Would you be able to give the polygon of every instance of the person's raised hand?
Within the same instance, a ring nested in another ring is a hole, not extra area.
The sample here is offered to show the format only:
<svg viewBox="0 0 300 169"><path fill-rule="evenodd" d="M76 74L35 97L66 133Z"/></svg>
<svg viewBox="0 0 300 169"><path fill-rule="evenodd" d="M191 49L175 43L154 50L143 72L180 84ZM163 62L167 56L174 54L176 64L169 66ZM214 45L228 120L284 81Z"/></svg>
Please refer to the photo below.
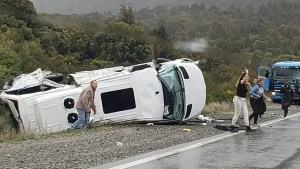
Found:
<svg viewBox="0 0 300 169"><path fill-rule="evenodd" d="M247 68L245 66L245 70L244 68L246 74L250 73L249 72Z"/></svg>

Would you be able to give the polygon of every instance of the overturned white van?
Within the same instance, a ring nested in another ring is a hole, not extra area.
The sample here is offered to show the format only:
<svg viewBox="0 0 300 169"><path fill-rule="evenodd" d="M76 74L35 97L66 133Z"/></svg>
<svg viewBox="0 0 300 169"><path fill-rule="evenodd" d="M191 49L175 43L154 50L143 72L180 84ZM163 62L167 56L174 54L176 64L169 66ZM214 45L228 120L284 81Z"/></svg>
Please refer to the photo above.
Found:
<svg viewBox="0 0 300 169"><path fill-rule="evenodd" d="M159 60L152 62L126 67L118 67L89 71L78 72L69 76L70 81L68 85L57 84L54 82L41 77L41 69L31 75L37 80L34 84L16 87L14 85L10 88L3 91L0 97L3 106L7 108L11 113L16 127L19 131L39 133L51 132L55 132L67 129L77 118L77 112L74 106L78 98L81 91L89 84L91 80L98 80L98 86L95 96L95 103L97 110L96 115L92 116L93 121L104 122L155 121L163 121L182 122L200 115L205 105L206 97L206 88L203 74L194 61L187 59L179 59L173 61ZM21 80L22 75L17 79ZM36 91L31 89L36 87Z"/></svg>

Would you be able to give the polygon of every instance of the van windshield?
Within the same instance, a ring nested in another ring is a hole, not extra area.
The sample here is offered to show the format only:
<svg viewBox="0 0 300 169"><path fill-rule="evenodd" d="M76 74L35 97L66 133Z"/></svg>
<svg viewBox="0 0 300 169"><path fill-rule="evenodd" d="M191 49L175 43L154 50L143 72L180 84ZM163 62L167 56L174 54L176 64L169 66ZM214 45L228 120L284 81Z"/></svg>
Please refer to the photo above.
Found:
<svg viewBox="0 0 300 169"><path fill-rule="evenodd" d="M158 75L158 79L162 82L164 90L165 110L166 108L163 118L166 119L173 120L177 120L181 121L183 119L184 115L184 91L183 80L181 76L180 72L176 66L172 65L173 66L167 65L169 66L164 67L160 70Z"/></svg>

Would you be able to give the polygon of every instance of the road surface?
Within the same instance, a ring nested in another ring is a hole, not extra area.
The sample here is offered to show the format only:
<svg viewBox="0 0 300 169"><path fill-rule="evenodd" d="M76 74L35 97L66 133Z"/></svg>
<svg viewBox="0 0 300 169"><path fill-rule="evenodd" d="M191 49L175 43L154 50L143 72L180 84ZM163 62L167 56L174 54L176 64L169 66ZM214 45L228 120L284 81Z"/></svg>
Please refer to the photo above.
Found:
<svg viewBox="0 0 300 169"><path fill-rule="evenodd" d="M300 168L300 112L284 119L279 119L262 124L261 127L254 132L248 133L241 131L237 133L231 133L229 132L209 138L160 150L114 162L95 167L93 169L101 168L102 169L106 168L115 169L125 168L132 169L189 169L214 169L251 168L298 169Z"/></svg>

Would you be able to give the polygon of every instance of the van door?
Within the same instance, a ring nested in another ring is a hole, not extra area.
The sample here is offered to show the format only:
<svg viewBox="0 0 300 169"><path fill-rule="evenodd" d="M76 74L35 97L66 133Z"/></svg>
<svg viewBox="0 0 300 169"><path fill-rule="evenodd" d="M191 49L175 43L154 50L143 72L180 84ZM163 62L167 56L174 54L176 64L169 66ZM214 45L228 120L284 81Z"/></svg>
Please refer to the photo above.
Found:
<svg viewBox="0 0 300 169"><path fill-rule="evenodd" d="M161 81L157 78L157 71L153 68L148 68L146 69L145 69L135 73L132 78L133 78L132 82L135 84L135 88L137 92L135 92L136 97L138 98L139 108L139 112L138 119L141 120L147 120L151 121L152 120L154 121L163 119L164 109L165 104L168 105L170 104L164 101L168 100L168 96L167 95L165 100L164 99L164 94Z"/></svg>
<svg viewBox="0 0 300 169"><path fill-rule="evenodd" d="M42 99L40 100L38 99L36 100L35 109L36 114L37 112L38 119L40 126L41 131L40 132L44 133L61 131L62 130L68 128L67 117L67 113L63 108L62 104L62 100L61 100L57 98L53 99L46 100Z"/></svg>
<svg viewBox="0 0 300 169"><path fill-rule="evenodd" d="M137 98L135 96L136 91L134 89L133 85L132 85L130 76L123 76L118 78L114 78L107 80L101 81L99 84L100 87L97 89L95 99L97 98L96 102L98 102L99 101L101 105L96 105L97 108L102 108L103 116L103 120L116 121L128 121L133 120L137 118L139 104L138 106Z"/></svg>

